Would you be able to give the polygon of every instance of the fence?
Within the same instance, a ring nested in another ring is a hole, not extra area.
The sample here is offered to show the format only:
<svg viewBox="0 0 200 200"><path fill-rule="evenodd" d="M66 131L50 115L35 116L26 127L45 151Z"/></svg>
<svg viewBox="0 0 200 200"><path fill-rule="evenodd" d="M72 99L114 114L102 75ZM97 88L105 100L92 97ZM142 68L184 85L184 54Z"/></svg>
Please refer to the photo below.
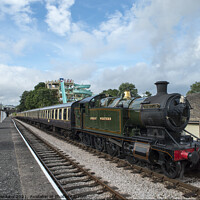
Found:
<svg viewBox="0 0 200 200"><path fill-rule="evenodd" d="M2 122L6 117L6 113L2 111L0 111L0 122Z"/></svg>

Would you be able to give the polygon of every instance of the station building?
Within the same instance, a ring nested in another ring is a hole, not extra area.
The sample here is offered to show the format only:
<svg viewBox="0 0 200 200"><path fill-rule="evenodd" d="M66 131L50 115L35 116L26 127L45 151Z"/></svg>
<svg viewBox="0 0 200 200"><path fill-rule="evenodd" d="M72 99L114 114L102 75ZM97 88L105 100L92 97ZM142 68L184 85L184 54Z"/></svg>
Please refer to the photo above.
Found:
<svg viewBox="0 0 200 200"><path fill-rule="evenodd" d="M200 137L200 93L192 93L194 94L189 94L187 97L188 100L192 108L190 111L190 120L186 128L186 130L192 133L198 137Z"/></svg>
<svg viewBox="0 0 200 200"><path fill-rule="evenodd" d="M75 101L76 100L80 100L87 97L91 96L94 94L89 89L91 85L87 84L78 84L74 83L74 80L70 79L64 79L65 93L66 94L67 102ZM62 95L61 84L61 80L59 79L57 80L47 81L45 84L48 89L56 90L57 92L57 94L61 102L62 102Z"/></svg>

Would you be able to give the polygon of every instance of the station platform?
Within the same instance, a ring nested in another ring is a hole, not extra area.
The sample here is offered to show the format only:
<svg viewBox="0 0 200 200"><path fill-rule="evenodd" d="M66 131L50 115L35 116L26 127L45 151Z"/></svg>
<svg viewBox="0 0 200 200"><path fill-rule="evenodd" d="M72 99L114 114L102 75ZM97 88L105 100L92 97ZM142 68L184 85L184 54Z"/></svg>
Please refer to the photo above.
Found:
<svg viewBox="0 0 200 200"><path fill-rule="evenodd" d="M21 137L17 131L13 123L11 118L6 118L0 125L0 199L59 199L59 197L54 189L51 185L41 169L37 163L29 150Z"/></svg>

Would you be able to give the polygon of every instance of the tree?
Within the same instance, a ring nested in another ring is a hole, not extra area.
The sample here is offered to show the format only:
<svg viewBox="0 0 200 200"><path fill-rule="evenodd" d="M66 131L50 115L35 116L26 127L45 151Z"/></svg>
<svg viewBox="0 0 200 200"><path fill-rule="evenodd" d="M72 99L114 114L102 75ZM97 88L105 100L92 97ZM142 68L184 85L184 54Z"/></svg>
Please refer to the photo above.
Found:
<svg viewBox="0 0 200 200"><path fill-rule="evenodd" d="M17 108L19 111L23 111L26 110L26 104L25 106L26 99L29 94L29 91L24 91L22 95L20 96L21 100L20 98L20 103L17 107Z"/></svg>
<svg viewBox="0 0 200 200"><path fill-rule="evenodd" d="M34 88L36 90L40 89L41 88L45 88L45 83L43 82L41 82L37 84Z"/></svg>
<svg viewBox="0 0 200 200"><path fill-rule="evenodd" d="M58 98L56 94L56 91L51 90L46 88L40 88L40 89L35 91L34 99L35 107L38 108L46 106L49 106L54 105L59 103Z"/></svg>
<svg viewBox="0 0 200 200"><path fill-rule="evenodd" d="M125 91L130 91L130 92L132 96L137 97L138 96L138 92L137 89L136 89L134 84L126 82L127 83L122 83L119 87L119 95L123 95Z"/></svg>
<svg viewBox="0 0 200 200"><path fill-rule="evenodd" d="M26 110L28 110L36 108L34 99L34 95L35 91L33 90L34 91L30 91L26 98L25 103Z"/></svg>
<svg viewBox="0 0 200 200"><path fill-rule="evenodd" d="M200 82L196 82L190 86L190 89L187 93L187 95L193 93L200 93Z"/></svg>
<svg viewBox="0 0 200 200"><path fill-rule="evenodd" d="M17 108L21 111L33 109L42 107L54 105L59 103L59 100L57 96L57 91L52 90L48 89L45 87L45 83L41 82L40 83L36 85L32 91L24 91L22 95L20 100L20 104Z"/></svg>
<svg viewBox="0 0 200 200"><path fill-rule="evenodd" d="M153 95L148 91L145 91L147 92L143 93L144 97L149 97Z"/></svg>
<svg viewBox="0 0 200 200"><path fill-rule="evenodd" d="M106 90L102 90L104 91L102 93L113 96L118 96L119 91L116 89L110 89Z"/></svg>

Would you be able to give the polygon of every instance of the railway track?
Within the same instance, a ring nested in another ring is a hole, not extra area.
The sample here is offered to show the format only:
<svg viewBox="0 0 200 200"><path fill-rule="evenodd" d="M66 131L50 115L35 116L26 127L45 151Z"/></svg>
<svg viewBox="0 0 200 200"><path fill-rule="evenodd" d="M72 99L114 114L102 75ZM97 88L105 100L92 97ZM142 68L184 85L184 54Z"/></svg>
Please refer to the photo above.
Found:
<svg viewBox="0 0 200 200"><path fill-rule="evenodd" d="M200 188L190 184L195 182L200 181L200 177L186 178L185 180L175 179L171 179L160 173L151 170L145 167L140 166L131 164L125 160L119 158L113 157L103 152L99 152L99 151L90 147L88 147L75 141L73 141L67 138L66 141L83 149L99 157L99 158L103 158L106 160L117 164L117 167L122 168L126 170L128 170L132 173L136 173L140 174L143 178L147 177L151 179L153 183L163 183L167 189L176 189L182 192L183 192L183 196L187 198L196 197L200 198Z"/></svg>
<svg viewBox="0 0 200 200"><path fill-rule="evenodd" d="M182 192L184 197L187 198L195 197L196 198L200 198L200 188L191 184L192 182L200 180L196 177L195 177L188 179L183 180L175 179L171 179L162 174L155 171L142 166L134 165L131 164L127 161L119 158L113 157L108 154L103 152L99 152L99 151L93 148L86 146L85 145L70 139L71 138L66 138L57 134L54 132L49 131L45 130L45 132L47 132L52 135L63 140L63 139L67 142L76 146L100 158L104 158L106 160L117 164L117 167L122 168L125 170L129 170L131 174L132 173L136 173L140 174L143 178L147 177L150 178L153 183L159 183L157 182L164 184L167 189L175 189Z"/></svg>
<svg viewBox="0 0 200 200"><path fill-rule="evenodd" d="M82 166L77 162L69 156L64 153L60 150L54 147L49 143L35 134L29 129L24 126L20 123L16 122L18 128L39 159L50 175L63 194L66 199L126 199L125 195L121 195L121 194L117 192L115 187L111 187L105 182L100 179L102 178L97 177L91 172L87 169Z"/></svg>

